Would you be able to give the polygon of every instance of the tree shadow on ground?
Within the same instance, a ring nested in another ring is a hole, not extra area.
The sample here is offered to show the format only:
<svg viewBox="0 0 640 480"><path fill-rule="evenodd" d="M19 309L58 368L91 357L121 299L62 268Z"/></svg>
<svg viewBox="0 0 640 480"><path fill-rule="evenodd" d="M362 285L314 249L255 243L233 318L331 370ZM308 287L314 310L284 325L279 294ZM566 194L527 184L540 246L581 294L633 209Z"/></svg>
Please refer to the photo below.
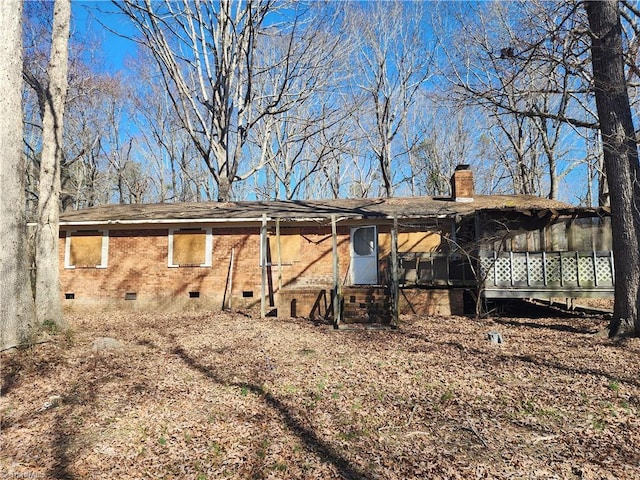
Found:
<svg viewBox="0 0 640 480"><path fill-rule="evenodd" d="M73 423L74 412L77 407L84 407L95 405L98 399L97 394L103 384L107 383L113 379L112 373L119 368L108 363L94 362L87 364L87 369L78 373L72 384L71 388L62 396L61 405L55 415L52 428L51 447L53 454L54 462L47 476L52 478L64 480L72 480L79 477L73 475L69 468L73 460L72 446L74 442L74 435L76 427ZM96 372L103 371L106 375L95 377Z"/></svg>
<svg viewBox="0 0 640 480"><path fill-rule="evenodd" d="M516 362L532 364L543 368L556 370L571 375L588 375L606 378L609 382L626 383L640 388L640 381L628 375L625 377L618 375L614 375L606 371L595 368L587 368L570 365L566 365L559 362L534 356L530 354L514 354L500 353L496 354L493 350L484 350L453 341L434 341L431 339L425 339L426 342L449 346L458 350L465 356L472 354L480 358L485 362L503 366L511 362ZM414 334L414 338L419 337Z"/></svg>
<svg viewBox="0 0 640 480"><path fill-rule="evenodd" d="M263 399L266 405L278 413L283 423L305 446L308 451L317 455L324 461L333 464L342 478L352 480L372 478L352 463L333 447L319 437L316 432L302 424L289 409L286 405L273 395L258 385L245 382L229 382L211 368L201 364L193 358L180 346L176 345L172 350L173 354L177 355L187 366L205 376L220 385L236 387L250 391Z"/></svg>
<svg viewBox="0 0 640 480"><path fill-rule="evenodd" d="M20 367L16 365L11 365L2 375L2 383L0 389L0 397L6 396L9 392L18 382Z"/></svg>
<svg viewBox="0 0 640 480"><path fill-rule="evenodd" d="M598 329L591 325L586 325L583 327L577 327L565 324L557 323L551 324L541 323L537 323L533 321L524 321L507 318L492 318L493 321L498 324L516 327L522 327L534 329L546 329L571 333L584 334L592 334L597 333ZM539 317L542 318L549 318L547 317Z"/></svg>

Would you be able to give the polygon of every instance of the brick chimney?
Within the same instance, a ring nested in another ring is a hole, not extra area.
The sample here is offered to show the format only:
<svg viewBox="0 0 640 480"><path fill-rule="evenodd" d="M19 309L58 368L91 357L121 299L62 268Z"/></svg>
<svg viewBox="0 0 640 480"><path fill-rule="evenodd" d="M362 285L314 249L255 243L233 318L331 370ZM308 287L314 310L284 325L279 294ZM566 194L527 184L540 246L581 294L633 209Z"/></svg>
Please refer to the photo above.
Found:
<svg viewBox="0 0 640 480"><path fill-rule="evenodd" d="M451 189L452 199L457 202L472 202L474 194L474 186L473 173L469 164L461 164L457 166L451 179Z"/></svg>

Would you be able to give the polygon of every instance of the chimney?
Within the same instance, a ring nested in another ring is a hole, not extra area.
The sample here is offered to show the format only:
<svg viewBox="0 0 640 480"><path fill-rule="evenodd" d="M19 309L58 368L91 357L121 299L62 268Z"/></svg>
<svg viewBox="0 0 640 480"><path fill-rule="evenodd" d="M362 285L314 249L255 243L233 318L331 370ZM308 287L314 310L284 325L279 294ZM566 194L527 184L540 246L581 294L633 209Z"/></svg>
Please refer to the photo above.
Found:
<svg viewBox="0 0 640 480"><path fill-rule="evenodd" d="M465 164L461 164L456 166L454 173L451 179L451 187L452 199L457 202L473 202L474 190L473 172L472 171L470 165Z"/></svg>

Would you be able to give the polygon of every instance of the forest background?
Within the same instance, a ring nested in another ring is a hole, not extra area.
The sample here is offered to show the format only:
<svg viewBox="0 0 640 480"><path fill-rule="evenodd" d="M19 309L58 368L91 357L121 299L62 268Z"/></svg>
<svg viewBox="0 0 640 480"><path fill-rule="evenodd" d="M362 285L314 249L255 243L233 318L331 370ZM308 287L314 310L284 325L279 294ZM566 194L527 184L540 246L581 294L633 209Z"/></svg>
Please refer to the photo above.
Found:
<svg viewBox="0 0 640 480"><path fill-rule="evenodd" d="M469 164L474 168L478 193L533 194L588 206L608 204L594 94L587 17L577 2L291 2L285 1L172 3L160 2L73 2L62 168L62 209L77 209L99 204L217 200L329 198L449 194L449 177L457 164ZM27 203L29 214L36 212L42 123L36 85L45 81L51 41L51 2L25 2L24 41L25 52L24 131L27 156ZM638 115L637 12L635 3L621 3L630 100L634 116Z"/></svg>

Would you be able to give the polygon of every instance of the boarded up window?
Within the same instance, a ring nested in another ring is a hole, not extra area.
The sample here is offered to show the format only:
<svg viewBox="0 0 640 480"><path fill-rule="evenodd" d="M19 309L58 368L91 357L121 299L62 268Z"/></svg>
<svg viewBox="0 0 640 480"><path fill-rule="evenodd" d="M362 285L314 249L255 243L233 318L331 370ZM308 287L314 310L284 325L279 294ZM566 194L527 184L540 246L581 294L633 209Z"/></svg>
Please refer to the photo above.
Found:
<svg viewBox="0 0 640 480"><path fill-rule="evenodd" d="M65 268L106 268L107 258L107 236L105 232L99 231L78 231L67 233L65 263Z"/></svg>
<svg viewBox="0 0 640 480"><path fill-rule="evenodd" d="M300 253L301 237L298 232L292 234L288 231L287 234L281 234L279 238L280 242L280 261L284 264L290 264L300 260ZM269 237L269 241L270 263L273 265L277 265L278 261L278 255L277 236L274 235Z"/></svg>
<svg viewBox="0 0 640 480"><path fill-rule="evenodd" d="M182 229L170 231L170 251L169 266L211 266L211 233L210 229Z"/></svg>
<svg viewBox="0 0 640 480"><path fill-rule="evenodd" d="M405 253L413 252L418 253L434 252L440 249L442 241L442 237L440 232L400 232L398 235L398 252ZM391 248L390 234L379 235L379 250L383 256L390 254Z"/></svg>
<svg viewBox="0 0 640 480"><path fill-rule="evenodd" d="M401 252L432 252L437 250L441 242L441 236L439 233L431 232L414 232L404 233L402 232L398 234L398 250Z"/></svg>

